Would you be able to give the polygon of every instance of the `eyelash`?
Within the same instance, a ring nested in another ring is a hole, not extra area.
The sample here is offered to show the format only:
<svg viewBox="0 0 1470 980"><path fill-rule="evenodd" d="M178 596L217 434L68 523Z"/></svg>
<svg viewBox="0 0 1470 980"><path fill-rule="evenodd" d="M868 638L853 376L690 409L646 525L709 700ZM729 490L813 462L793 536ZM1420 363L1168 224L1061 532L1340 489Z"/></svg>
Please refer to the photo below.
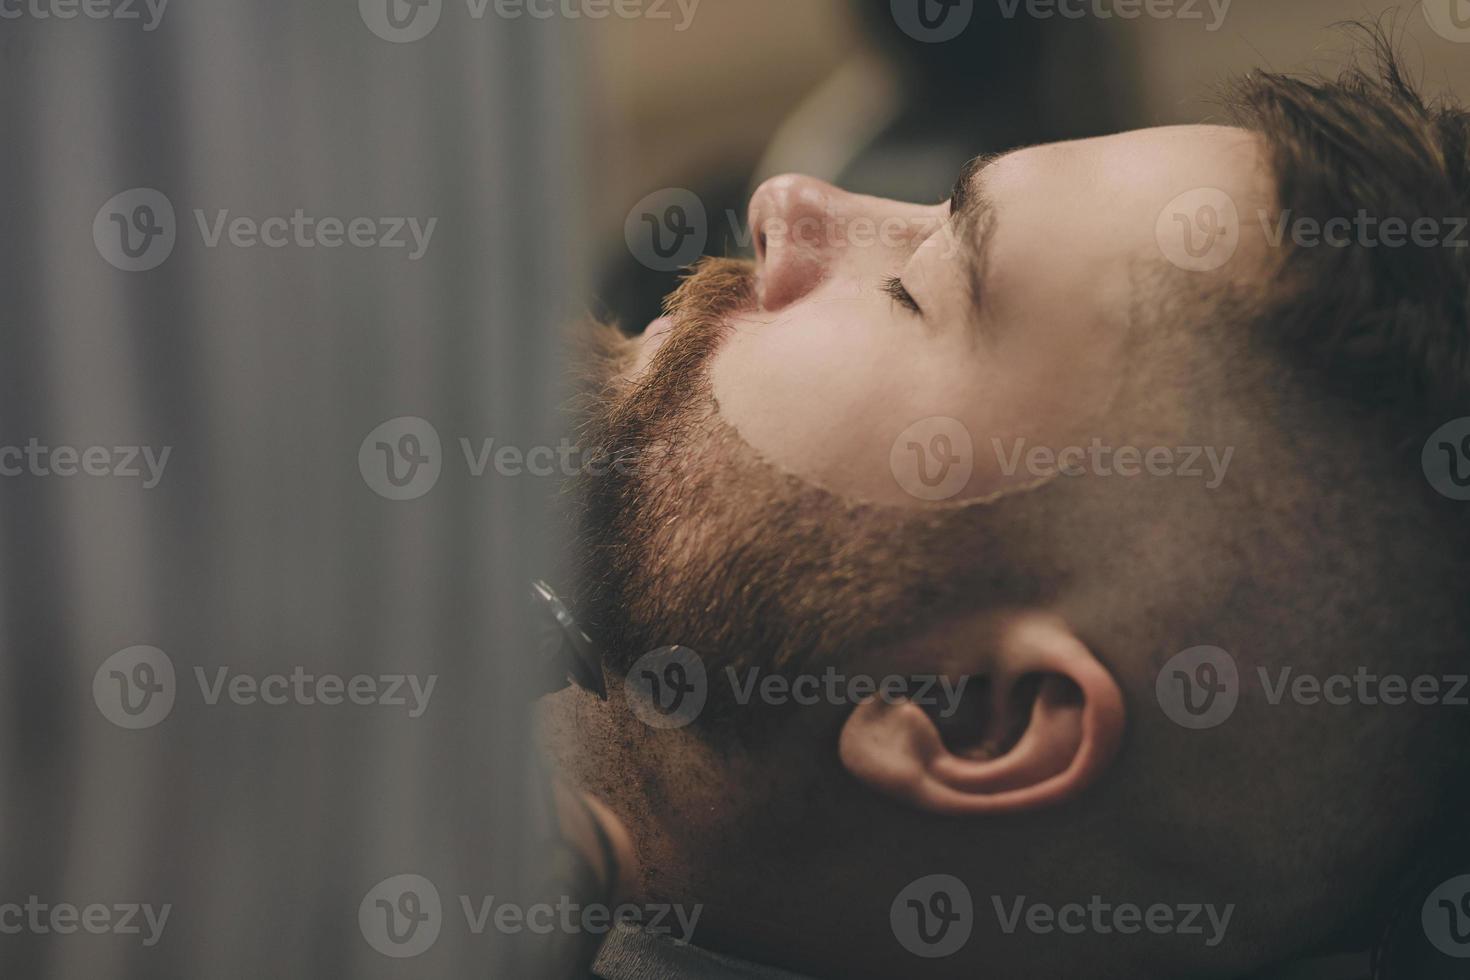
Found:
<svg viewBox="0 0 1470 980"><path fill-rule="evenodd" d="M900 305L917 315L923 316L923 311L904 285L900 278L896 276L890 276L885 279L881 290Z"/></svg>

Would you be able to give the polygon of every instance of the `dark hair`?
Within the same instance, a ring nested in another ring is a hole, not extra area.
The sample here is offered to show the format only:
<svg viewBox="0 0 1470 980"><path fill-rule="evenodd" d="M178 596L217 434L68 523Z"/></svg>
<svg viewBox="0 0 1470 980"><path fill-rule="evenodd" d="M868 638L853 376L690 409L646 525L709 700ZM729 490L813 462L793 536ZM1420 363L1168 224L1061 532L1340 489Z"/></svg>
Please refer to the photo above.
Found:
<svg viewBox="0 0 1470 980"><path fill-rule="evenodd" d="M1411 242L1396 248L1358 239L1342 247L1304 247L1285 240L1273 258L1263 314L1256 318L1257 340L1270 345L1312 393L1340 407L1356 436L1373 441L1384 459L1399 459L1406 493L1420 493L1444 526L1443 547L1464 553L1468 521L1465 505L1434 497L1419 474L1419 452L1425 438L1442 423L1470 412L1470 113L1451 98L1428 100L1407 76L1393 38L1391 22L1347 27L1365 45L1362 60L1333 79L1255 72L1234 83L1227 101L1237 121L1266 139L1281 211L1322 224L1331 219L1400 218L1406 228L1425 218L1460 244L1438 239L1432 248ZM1351 925L1372 929L1374 977L1426 980L1461 964L1430 948L1420 923L1420 909L1428 893L1449 877L1470 871L1467 739L1424 765L1423 777L1446 788L1443 803L1410 866L1373 902L1375 922ZM1444 602L1466 604L1463 578L1413 583L1446 593Z"/></svg>
<svg viewBox="0 0 1470 980"><path fill-rule="evenodd" d="M1358 242L1349 247L1284 248L1276 270L1279 301L1276 341L1335 394L1376 413L1390 413L1400 421L1443 419L1470 406L1470 246L1470 228L1456 227L1459 219L1470 218L1470 112L1448 97L1428 101L1408 78L1387 28L1353 24L1347 30L1364 38L1373 67L1354 65L1332 80L1255 71L1235 84L1229 101L1239 122L1268 139L1281 208L1318 222L1365 213L1377 219L1430 220L1462 242L1459 246L1379 247Z"/></svg>

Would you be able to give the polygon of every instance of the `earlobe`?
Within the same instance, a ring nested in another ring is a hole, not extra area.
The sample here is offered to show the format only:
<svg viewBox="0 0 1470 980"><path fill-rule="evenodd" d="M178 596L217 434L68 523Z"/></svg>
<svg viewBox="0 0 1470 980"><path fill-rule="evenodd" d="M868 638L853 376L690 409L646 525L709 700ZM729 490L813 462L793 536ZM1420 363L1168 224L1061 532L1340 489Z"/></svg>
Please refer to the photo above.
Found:
<svg viewBox="0 0 1470 980"><path fill-rule="evenodd" d="M1074 797L1106 772L1115 756L1125 724L1123 700L1117 681L1061 620L1043 613L1020 613L1008 617L994 636L993 646L968 667L965 709L949 720L910 701L868 700L854 709L842 728L838 749L845 768L873 789L922 809L953 816L1019 812L1054 805Z"/></svg>

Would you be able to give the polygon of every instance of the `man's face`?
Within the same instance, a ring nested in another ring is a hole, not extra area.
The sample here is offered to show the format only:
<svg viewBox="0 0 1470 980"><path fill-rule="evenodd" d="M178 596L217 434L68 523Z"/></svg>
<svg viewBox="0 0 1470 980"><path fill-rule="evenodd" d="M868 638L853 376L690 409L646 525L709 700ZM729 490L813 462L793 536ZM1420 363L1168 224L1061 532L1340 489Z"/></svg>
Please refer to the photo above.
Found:
<svg viewBox="0 0 1470 980"><path fill-rule="evenodd" d="M849 194L810 178L786 176L767 181L752 198L749 221L758 245L756 308L737 315L711 366L712 391L722 417L771 465L846 498L903 505L940 498L958 501L992 494L1011 480L1033 482L1033 474L1000 464L1019 444L1065 448L1094 436L1125 371L1125 326L1139 290L1167 259L1157 228L1168 203L1198 187L1223 190L1245 216L1268 206L1260 146L1249 133L1229 127L1164 128L1024 149L967 169L951 202L928 207ZM922 481L916 467L937 479L942 458L924 459L924 452L963 454L963 438L972 439L973 471L962 486ZM1241 274L1254 266L1245 235L1240 250L1217 275ZM649 331L639 363L647 366L665 334L660 323ZM894 296L901 285L918 310ZM1166 216L1164 231L1183 233Z"/></svg>
<svg viewBox="0 0 1470 980"><path fill-rule="evenodd" d="M671 311L613 364L615 396L595 412L592 437L617 452L644 455L639 474L586 479L582 575L589 619L605 634L615 666L663 644L685 644L719 659L776 664L851 658L963 610L997 603L997 575L1020 581L1038 569L1006 567L1024 560L996 537L1016 524L1011 514L985 514L994 500L1026 498L1058 475L1018 461L1038 447L1053 452L1127 435L1113 405L1130 373L1157 369L1139 362L1132 323L1170 278L1176 204L1200 191L1228 197L1242 215L1269 207L1270 186L1258 141L1244 130L1179 126L1025 149L965 168L948 203L925 207L852 195L809 178L777 177L759 188L750 206L757 262L707 264L675 295ZM1258 270L1261 236L1239 236L1239 246L1224 267L1200 274L1202 291Z"/></svg>

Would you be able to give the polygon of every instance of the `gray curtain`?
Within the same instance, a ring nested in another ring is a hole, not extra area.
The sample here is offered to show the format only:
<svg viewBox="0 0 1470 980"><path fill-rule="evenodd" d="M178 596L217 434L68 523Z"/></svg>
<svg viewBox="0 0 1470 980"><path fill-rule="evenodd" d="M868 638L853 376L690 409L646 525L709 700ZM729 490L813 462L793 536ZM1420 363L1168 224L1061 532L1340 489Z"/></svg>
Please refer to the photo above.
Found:
<svg viewBox="0 0 1470 980"><path fill-rule="evenodd" d="M522 668L527 662L524 586L550 552L542 509L556 478L472 473L461 447L554 445L555 331L582 290L576 181L575 58L558 23L473 16L464 0L447 0L428 36L406 43L380 38L355 0L173 0L154 29L142 0L139 19L37 16L29 0L22 17L0 20L0 203L4 324L0 334L0 695L5 728L0 741L0 903L171 907L162 936L25 930L0 936L0 976L31 977L525 976L503 944L467 929L458 896L479 900L535 866ZM426 711L384 704L265 703L209 690L227 677L437 675ZM443 904L441 935L413 958L383 956L364 936L358 908L379 881L409 872L435 883ZM380 423L405 416L427 420L440 439L437 483L412 499L390 500L369 464L378 452L433 450L401 439L404 422L362 447ZM162 651L176 674L172 707L161 720L131 729L109 717L106 698L160 683L156 653L113 655L142 645ZM344 229L360 217L358 239L377 241L407 217L438 220L421 257L405 225L402 248L351 243ZM133 447L170 453L156 484ZM264 220L301 213L324 238ZM173 250L153 269L129 271L156 258L172 226ZM254 244L243 216L279 245ZM20 455L28 445L51 450L38 465Z"/></svg>

